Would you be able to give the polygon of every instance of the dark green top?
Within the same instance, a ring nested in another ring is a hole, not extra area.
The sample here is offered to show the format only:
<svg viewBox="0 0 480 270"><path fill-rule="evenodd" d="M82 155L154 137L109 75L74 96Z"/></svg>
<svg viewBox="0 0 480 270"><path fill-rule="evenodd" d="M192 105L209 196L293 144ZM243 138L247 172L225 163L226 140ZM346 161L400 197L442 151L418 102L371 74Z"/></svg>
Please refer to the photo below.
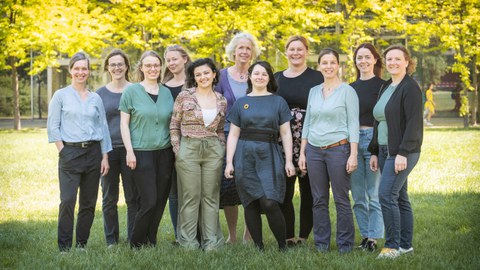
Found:
<svg viewBox="0 0 480 270"><path fill-rule="evenodd" d="M155 103L141 84L136 83L127 87L124 91L120 101L119 110L130 115L130 121L129 126L132 146L134 150L138 150L149 151L163 149L170 147L170 132L169 127L173 109L174 100L169 89L159 83L158 99Z"/></svg>

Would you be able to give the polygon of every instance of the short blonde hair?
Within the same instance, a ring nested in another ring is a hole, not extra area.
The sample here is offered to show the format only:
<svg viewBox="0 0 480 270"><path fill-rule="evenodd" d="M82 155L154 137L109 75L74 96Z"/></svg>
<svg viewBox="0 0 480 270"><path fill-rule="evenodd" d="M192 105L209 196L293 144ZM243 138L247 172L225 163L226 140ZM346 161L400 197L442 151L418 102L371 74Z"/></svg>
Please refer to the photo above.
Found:
<svg viewBox="0 0 480 270"><path fill-rule="evenodd" d="M226 53L230 61L235 61L234 56L235 50L238 44L241 39L246 39L250 41L252 45L252 60L256 59L259 55L261 53L260 48L256 39L251 34L244 32L240 32L235 35L226 47Z"/></svg>

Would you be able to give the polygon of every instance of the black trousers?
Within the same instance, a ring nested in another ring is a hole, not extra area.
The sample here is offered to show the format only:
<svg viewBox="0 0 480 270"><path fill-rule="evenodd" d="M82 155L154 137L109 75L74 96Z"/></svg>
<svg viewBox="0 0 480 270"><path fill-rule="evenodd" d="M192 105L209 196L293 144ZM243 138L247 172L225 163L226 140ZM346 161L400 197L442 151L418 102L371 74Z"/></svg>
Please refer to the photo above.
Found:
<svg viewBox="0 0 480 270"><path fill-rule="evenodd" d="M114 148L109 154L109 164L110 168L108 174L102 177L101 178L101 183L103 196L102 201L102 207L104 223L104 231L107 245L119 243L119 227L118 210L117 206L119 198L119 193L120 175L122 179L125 200L127 207L127 237L129 241L132 235L134 222L139 206L139 200L137 191L132 178L132 170L126 165L126 150L124 147Z"/></svg>
<svg viewBox="0 0 480 270"><path fill-rule="evenodd" d="M94 219L95 207L97 199L99 183L101 162L102 156L100 144L98 143L86 148L75 147L66 145L60 152L58 165L59 171L60 201L58 224L58 246L61 251L67 251L71 248L73 236L74 213L77 197L78 190L80 191L79 196L79 207L76 228L76 247L84 247L87 243L90 234L90 230Z"/></svg>
<svg viewBox="0 0 480 270"><path fill-rule="evenodd" d="M132 248L138 248L147 245L156 245L157 239L157 232L167 201L171 186L171 178L174 162L174 155L171 147L166 149L150 151L134 151L136 157L137 165L133 173L133 178L140 200L140 207L135 218L130 244Z"/></svg>
<svg viewBox="0 0 480 270"><path fill-rule="evenodd" d="M299 237L302 238L307 239L313 227L313 213L312 208L313 202L308 173L302 177L299 176L298 178L300 190L300 226ZM286 183L286 190L284 202L281 206L282 213L284 214L286 225L286 239L295 238L295 212L293 202L292 202L295 191L295 184L297 176L288 177Z"/></svg>

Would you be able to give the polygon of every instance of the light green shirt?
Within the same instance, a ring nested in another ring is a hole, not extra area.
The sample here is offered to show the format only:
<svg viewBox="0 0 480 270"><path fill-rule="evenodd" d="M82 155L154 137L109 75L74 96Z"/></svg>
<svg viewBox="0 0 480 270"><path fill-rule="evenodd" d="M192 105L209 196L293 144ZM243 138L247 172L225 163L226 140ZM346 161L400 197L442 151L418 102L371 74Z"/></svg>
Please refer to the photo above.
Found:
<svg viewBox="0 0 480 270"><path fill-rule="evenodd" d="M394 92L396 88L396 84L394 87L391 83L381 96L375 106L373 110L373 115L375 119L379 122L378 127L378 135L377 139L379 145L388 145L388 129L386 120L385 115L385 109L386 105Z"/></svg>
<svg viewBox="0 0 480 270"><path fill-rule="evenodd" d="M324 99L323 92L323 84L314 87L310 90L304 124L302 131L302 139L306 138L311 145L319 147L327 146L340 141L346 138L349 142L358 143L359 139L359 101L355 90L347 84L343 83L334 90L334 92L326 99Z"/></svg>
<svg viewBox="0 0 480 270"><path fill-rule="evenodd" d="M173 109L174 100L169 89L160 84L159 89L157 102L154 102L141 84L136 83L127 87L123 93L120 101L119 110L130 115L130 121L129 126L132 146L134 150L138 150L149 151L163 149L171 146L170 139L170 132L169 127Z"/></svg>

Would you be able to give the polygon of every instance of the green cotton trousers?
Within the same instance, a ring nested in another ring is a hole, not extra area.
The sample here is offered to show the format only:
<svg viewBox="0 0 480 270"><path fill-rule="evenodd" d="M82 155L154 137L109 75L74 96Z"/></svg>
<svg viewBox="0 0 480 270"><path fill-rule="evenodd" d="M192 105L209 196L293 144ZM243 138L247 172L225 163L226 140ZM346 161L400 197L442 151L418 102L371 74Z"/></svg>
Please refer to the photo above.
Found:
<svg viewBox="0 0 480 270"><path fill-rule="evenodd" d="M223 244L223 236L219 221L220 188L222 171L223 159L225 152L225 148L217 137L199 138L194 138L182 137L179 152L176 158L176 164L178 187L178 195L179 211L177 229L177 238L181 246L191 249L195 249L200 247L206 250L213 250L219 247ZM201 239L201 243L196 239L198 225L200 227Z"/></svg>

